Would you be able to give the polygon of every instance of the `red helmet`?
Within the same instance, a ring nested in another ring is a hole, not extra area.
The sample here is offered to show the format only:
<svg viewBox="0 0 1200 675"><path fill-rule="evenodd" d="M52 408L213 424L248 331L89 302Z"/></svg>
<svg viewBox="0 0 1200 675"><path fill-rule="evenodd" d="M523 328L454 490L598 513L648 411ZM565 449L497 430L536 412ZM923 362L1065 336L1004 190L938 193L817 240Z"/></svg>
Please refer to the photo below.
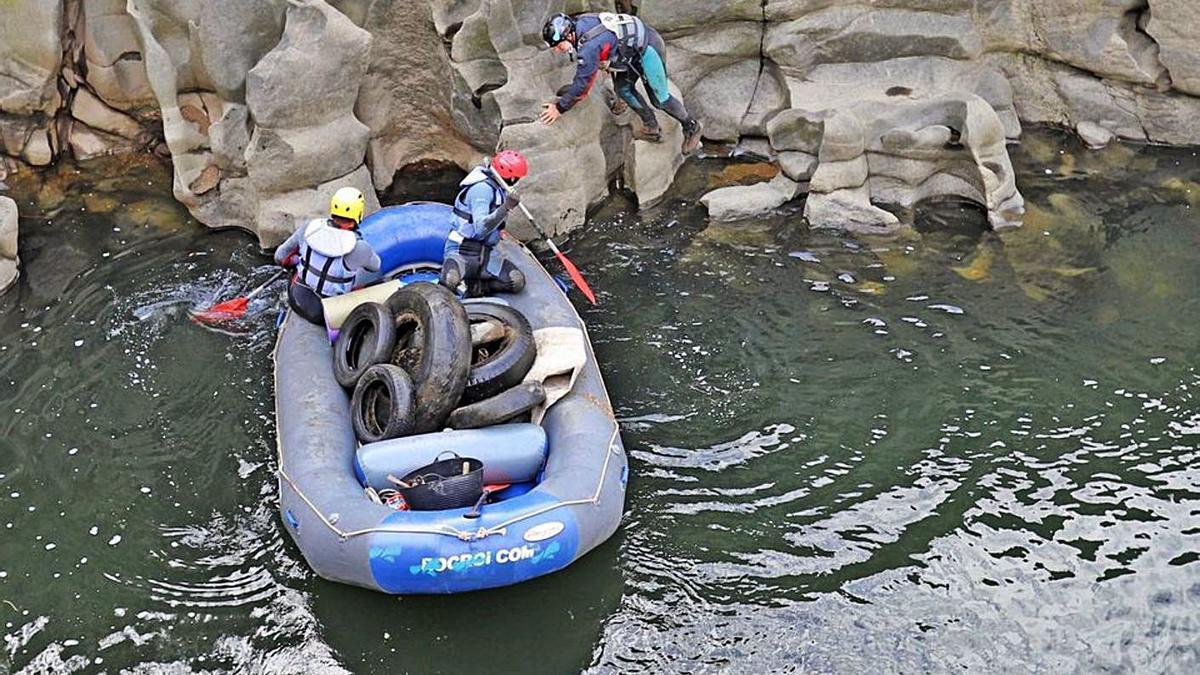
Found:
<svg viewBox="0 0 1200 675"><path fill-rule="evenodd" d="M497 153L492 160L492 166L500 177L507 181L516 180L525 177L528 173L528 164L526 159L521 153L511 150L504 150Z"/></svg>

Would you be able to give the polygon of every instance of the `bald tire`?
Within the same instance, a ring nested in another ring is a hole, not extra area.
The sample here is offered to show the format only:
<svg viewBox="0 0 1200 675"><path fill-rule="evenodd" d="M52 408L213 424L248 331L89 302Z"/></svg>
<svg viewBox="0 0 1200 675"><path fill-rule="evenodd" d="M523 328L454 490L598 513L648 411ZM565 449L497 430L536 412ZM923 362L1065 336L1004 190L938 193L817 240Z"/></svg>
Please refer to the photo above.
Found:
<svg viewBox="0 0 1200 675"><path fill-rule="evenodd" d="M505 423L529 412L546 401L546 395L543 386L538 382L521 383L493 397L457 409L451 413L447 421L449 427L455 429L465 429L480 428Z"/></svg>
<svg viewBox="0 0 1200 675"><path fill-rule="evenodd" d="M387 363L391 358L396 343L396 329L392 313L383 304L371 302L360 305L351 311L342 325L334 345L334 356L333 369L335 378L342 387L349 389L354 388L362 374L373 365Z"/></svg>
<svg viewBox="0 0 1200 675"><path fill-rule="evenodd" d="M415 389L416 420L414 434L442 430L449 414L458 405L467 382L471 358L470 329L466 310L454 294L439 284L420 282L403 287L387 299L386 306L392 312L397 330L397 338L390 362L403 368L411 378Z"/></svg>
<svg viewBox="0 0 1200 675"><path fill-rule="evenodd" d="M494 320L503 327L499 336L472 346L472 362L461 403L467 405L492 397L521 383L536 359L537 351L532 329L529 322L522 313L508 306L490 302L470 302L465 305L471 325Z"/></svg>
<svg viewBox="0 0 1200 675"><path fill-rule="evenodd" d="M352 424L357 438L365 444L412 434L415 427L416 413L413 381L401 367L389 364L378 364L367 368L356 384L351 401Z"/></svg>

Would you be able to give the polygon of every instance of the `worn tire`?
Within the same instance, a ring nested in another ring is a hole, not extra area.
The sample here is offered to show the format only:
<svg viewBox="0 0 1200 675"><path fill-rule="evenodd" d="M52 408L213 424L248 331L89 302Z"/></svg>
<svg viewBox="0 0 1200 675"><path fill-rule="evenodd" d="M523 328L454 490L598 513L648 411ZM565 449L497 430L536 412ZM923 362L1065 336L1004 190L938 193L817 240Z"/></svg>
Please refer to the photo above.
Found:
<svg viewBox="0 0 1200 675"><path fill-rule="evenodd" d="M352 424L356 435L361 442L368 443L407 435L413 432L416 419L416 411L413 381L402 368L391 364L376 364L366 369L356 384L351 401Z"/></svg>
<svg viewBox="0 0 1200 675"><path fill-rule="evenodd" d="M423 433L442 429L448 415L458 404L466 385L471 356L470 330L466 311L454 294L438 284L422 282L405 286L388 298L386 305L394 316L397 338L391 361L408 372L414 385L416 413L414 433Z"/></svg>
<svg viewBox="0 0 1200 675"><path fill-rule="evenodd" d="M467 405L492 397L519 384L533 365L537 352L532 329L527 319L518 311L508 306L495 303L478 302L465 305L469 320L472 324L493 319L503 326L503 334L499 339L478 345L472 343L472 363L461 403Z"/></svg>
<svg viewBox="0 0 1200 675"><path fill-rule="evenodd" d="M490 398L453 410L447 421L448 426L455 429L464 429L479 428L504 423L528 412L546 400L545 390L541 384L535 381L518 385Z"/></svg>
<svg viewBox="0 0 1200 675"><path fill-rule="evenodd" d="M349 389L354 388L361 375L373 365L389 362L396 343L396 329L392 313L381 303L365 303L352 310L343 323L334 346L333 370L335 378L342 387Z"/></svg>

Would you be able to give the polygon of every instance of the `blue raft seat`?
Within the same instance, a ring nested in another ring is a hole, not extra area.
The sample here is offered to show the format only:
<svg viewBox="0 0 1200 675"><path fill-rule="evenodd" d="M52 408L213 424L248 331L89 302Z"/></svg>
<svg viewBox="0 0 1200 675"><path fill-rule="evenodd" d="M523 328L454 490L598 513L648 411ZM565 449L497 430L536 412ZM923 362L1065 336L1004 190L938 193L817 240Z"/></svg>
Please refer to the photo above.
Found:
<svg viewBox="0 0 1200 675"><path fill-rule="evenodd" d="M460 456L478 459L483 463L483 480L485 484L507 484L524 483L535 479L545 460L547 449L547 437L541 426L528 423L517 423L481 428L428 433L369 443L358 448L355 457L355 472L361 484L377 489L396 487L386 479L389 474L401 478L410 472L436 461L440 454L452 452Z"/></svg>
<svg viewBox="0 0 1200 675"><path fill-rule="evenodd" d="M365 286L388 274L393 274L405 268L417 266L440 267L443 261L445 241L453 225L452 206L431 202L415 202L396 206L386 207L364 218L359 228L362 237L381 258L381 273L360 275L360 283Z"/></svg>

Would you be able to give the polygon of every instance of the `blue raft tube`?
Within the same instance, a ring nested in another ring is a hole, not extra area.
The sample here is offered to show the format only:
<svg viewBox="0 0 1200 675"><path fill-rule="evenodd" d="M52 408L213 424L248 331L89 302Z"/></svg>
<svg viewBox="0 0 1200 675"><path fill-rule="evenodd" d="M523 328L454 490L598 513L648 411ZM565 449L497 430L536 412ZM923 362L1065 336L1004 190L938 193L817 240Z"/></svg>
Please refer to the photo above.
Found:
<svg viewBox="0 0 1200 675"><path fill-rule="evenodd" d="M393 440L429 454L447 448L488 462L488 454L500 461L540 465L535 481L515 486L497 495L503 500L485 505L477 518L466 518L469 508L440 511L399 511L370 499L364 487L369 471L351 425L349 394L338 385L332 371L332 348L325 330L289 312L280 329L274 353L280 510L284 526L311 567L323 578L393 594L454 593L509 585L561 570L610 537L616 531L623 511L628 465L619 430L584 324L557 283L523 246L505 238L497 248L523 272L528 283L522 293L494 297L524 314L533 328L576 328L582 333L586 356L571 390L548 409L540 425L505 425L477 430L429 434ZM361 233L380 255L387 277L400 273L420 279L441 264L443 246L452 221L450 206L432 203L414 203L385 208L363 220Z"/></svg>

